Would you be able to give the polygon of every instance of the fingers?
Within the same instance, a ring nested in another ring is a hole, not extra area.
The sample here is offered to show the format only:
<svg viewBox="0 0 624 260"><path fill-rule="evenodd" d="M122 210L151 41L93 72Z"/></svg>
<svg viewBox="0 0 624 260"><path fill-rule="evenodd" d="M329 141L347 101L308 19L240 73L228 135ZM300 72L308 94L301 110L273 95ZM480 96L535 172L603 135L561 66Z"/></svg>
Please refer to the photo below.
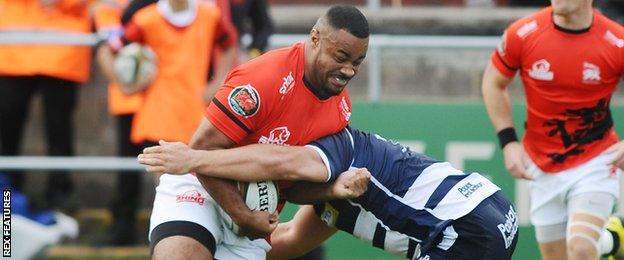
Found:
<svg viewBox="0 0 624 260"><path fill-rule="evenodd" d="M165 167L161 166L146 166L145 169L147 172L152 173L165 173Z"/></svg>
<svg viewBox="0 0 624 260"><path fill-rule="evenodd" d="M137 157L137 161L141 164L152 166L161 166L165 163L160 158L154 155L145 154L141 154Z"/></svg>
<svg viewBox="0 0 624 260"><path fill-rule="evenodd" d="M144 154L155 153L161 153L163 150L162 146L158 145L159 146L153 146L145 148L143 151Z"/></svg>

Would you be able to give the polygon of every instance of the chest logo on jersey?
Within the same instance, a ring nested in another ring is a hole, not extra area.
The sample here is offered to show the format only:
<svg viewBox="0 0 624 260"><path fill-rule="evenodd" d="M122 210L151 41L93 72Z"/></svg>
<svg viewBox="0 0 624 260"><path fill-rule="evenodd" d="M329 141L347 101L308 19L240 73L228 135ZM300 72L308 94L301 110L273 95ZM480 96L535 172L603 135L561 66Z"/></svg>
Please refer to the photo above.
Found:
<svg viewBox="0 0 624 260"><path fill-rule="evenodd" d="M597 66L593 64L584 61L583 66L583 83L588 84L599 84L601 79L600 74L600 68Z"/></svg>
<svg viewBox="0 0 624 260"><path fill-rule="evenodd" d="M261 136L259 140L259 143L266 144L273 144L282 145L286 144L286 143L289 138L291 134L285 125L281 127L278 127L270 131L269 136Z"/></svg>
<svg viewBox="0 0 624 260"><path fill-rule="evenodd" d="M291 91L294 86L295 81L291 71L286 77L285 78L284 76L282 85L279 90L279 93L283 95Z"/></svg>
<svg viewBox="0 0 624 260"><path fill-rule="evenodd" d="M531 70L529 72L529 76L533 78L538 80L551 81L554 79L554 75L552 71L550 71L550 64L546 59L542 59L533 63Z"/></svg>
<svg viewBox="0 0 624 260"><path fill-rule="evenodd" d="M257 91L250 83L246 85L238 86L231 91L228 98L228 103L230 107L235 113L240 115L244 117L249 117L254 115L259 109L261 101L260 102L260 97Z"/></svg>
<svg viewBox="0 0 624 260"><path fill-rule="evenodd" d="M347 102L345 97L343 96L339 106L342 114L345 119L345 121L349 121L351 114L351 110Z"/></svg>

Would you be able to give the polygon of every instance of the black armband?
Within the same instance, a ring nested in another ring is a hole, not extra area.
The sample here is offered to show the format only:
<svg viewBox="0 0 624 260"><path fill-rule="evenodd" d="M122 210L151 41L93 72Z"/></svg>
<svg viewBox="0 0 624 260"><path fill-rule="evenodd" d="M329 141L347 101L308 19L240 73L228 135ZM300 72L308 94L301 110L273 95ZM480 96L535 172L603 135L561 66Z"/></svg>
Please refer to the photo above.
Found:
<svg viewBox="0 0 624 260"><path fill-rule="evenodd" d="M505 147L508 144L512 142L518 141L518 137L517 136L514 128L513 127L510 127L503 129L497 133L497 137L498 137L501 149Z"/></svg>

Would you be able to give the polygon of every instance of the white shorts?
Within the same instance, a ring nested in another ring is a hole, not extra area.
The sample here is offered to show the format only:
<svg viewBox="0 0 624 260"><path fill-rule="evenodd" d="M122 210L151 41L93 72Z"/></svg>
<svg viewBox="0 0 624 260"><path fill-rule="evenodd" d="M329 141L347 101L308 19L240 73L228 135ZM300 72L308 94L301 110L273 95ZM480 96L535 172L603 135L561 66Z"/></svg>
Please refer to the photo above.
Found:
<svg viewBox="0 0 624 260"><path fill-rule="evenodd" d="M568 213L567 205L568 199L579 194L591 192L598 192L612 194L616 200L619 198L619 180L621 172L618 168L614 173L608 164L614 156L614 152L602 153L584 164L553 174L546 173L540 170L535 164L531 163L527 170L534 178L530 185L531 193L531 223L536 226L545 226L559 224L567 222L568 217Z"/></svg>
<svg viewBox="0 0 624 260"><path fill-rule="evenodd" d="M215 259L266 259L266 254L271 248L265 239L251 240L245 237L238 236L232 231L225 227L219 212L219 207L202 186L197 178L190 174L180 176L165 174L160 177L159 184L156 188L156 193L150 223L149 239L152 250L157 242L166 237L180 235L190 237L200 242L211 251Z"/></svg>

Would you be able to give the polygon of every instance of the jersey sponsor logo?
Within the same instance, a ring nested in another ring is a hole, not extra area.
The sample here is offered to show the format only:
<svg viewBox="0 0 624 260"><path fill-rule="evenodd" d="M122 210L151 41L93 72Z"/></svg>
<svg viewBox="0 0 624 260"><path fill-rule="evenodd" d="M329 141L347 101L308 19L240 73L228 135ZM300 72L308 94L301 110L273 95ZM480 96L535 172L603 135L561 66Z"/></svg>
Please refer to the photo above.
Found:
<svg viewBox="0 0 624 260"><path fill-rule="evenodd" d="M345 97L343 96L341 101L339 105L340 109L342 114L345 119L345 121L349 121L351 114L352 114L349 106L347 102Z"/></svg>
<svg viewBox="0 0 624 260"><path fill-rule="evenodd" d="M176 196L176 201L177 203L186 202L190 202L200 204L198 205L203 205L205 201L205 197L199 192L196 190L190 190L192 191L187 191L183 193Z"/></svg>
<svg viewBox="0 0 624 260"><path fill-rule="evenodd" d="M551 81L554 79L554 74L550 70L550 63L545 59L541 59L533 63L532 68L529 72L529 76L533 78L538 80Z"/></svg>
<svg viewBox="0 0 624 260"><path fill-rule="evenodd" d="M281 126L283 127L278 127L270 131L269 136L261 136L259 140L259 143L266 144L271 144L284 145L287 141L291 135L289 131L286 126Z"/></svg>
<svg viewBox="0 0 624 260"><path fill-rule="evenodd" d="M330 227L334 227L336 222L338 218L339 212L332 206L328 203L325 203L325 206L322 213L321 212L320 218L326 225Z"/></svg>
<svg viewBox="0 0 624 260"><path fill-rule="evenodd" d="M291 71L289 74L285 77L283 78L283 82L281 88L280 86L279 93L283 95L284 95L290 91L294 86L295 81Z"/></svg>
<svg viewBox="0 0 624 260"><path fill-rule="evenodd" d="M517 32L516 31L517 36L523 39L531 33L535 31L538 27L536 20L534 20L530 22L525 24L519 28Z"/></svg>
<svg viewBox="0 0 624 260"><path fill-rule="evenodd" d="M607 30L604 36L605 39L610 43L615 46L619 48L623 48L624 46L624 39L619 38L609 30Z"/></svg>
<svg viewBox="0 0 624 260"><path fill-rule="evenodd" d="M430 260L430 256L429 255L425 255L423 256L417 259L420 260Z"/></svg>
<svg viewBox="0 0 624 260"><path fill-rule="evenodd" d="M463 186L458 188L457 190L465 197L468 198L476 191L484 185L482 182L479 182L475 184L469 182Z"/></svg>
<svg viewBox="0 0 624 260"><path fill-rule="evenodd" d="M258 112L260 105L260 97L257 91L250 83L246 85L238 86L231 91L228 98L228 103L231 109L236 113L246 118L252 116Z"/></svg>
<svg viewBox="0 0 624 260"><path fill-rule="evenodd" d="M583 83L588 84L599 84L601 79L600 74L600 68L596 65L587 62L583 62Z"/></svg>
<svg viewBox="0 0 624 260"><path fill-rule="evenodd" d="M504 223L497 224L497 227L501 233L505 244L505 248L507 249L511 246L516 235L518 230L518 221L516 213L511 205L509 210L505 216L506 219Z"/></svg>
<svg viewBox="0 0 624 260"><path fill-rule="evenodd" d="M498 43L497 48L496 48L500 56L504 56L506 52L506 43L507 31L505 31L501 37L501 41Z"/></svg>

